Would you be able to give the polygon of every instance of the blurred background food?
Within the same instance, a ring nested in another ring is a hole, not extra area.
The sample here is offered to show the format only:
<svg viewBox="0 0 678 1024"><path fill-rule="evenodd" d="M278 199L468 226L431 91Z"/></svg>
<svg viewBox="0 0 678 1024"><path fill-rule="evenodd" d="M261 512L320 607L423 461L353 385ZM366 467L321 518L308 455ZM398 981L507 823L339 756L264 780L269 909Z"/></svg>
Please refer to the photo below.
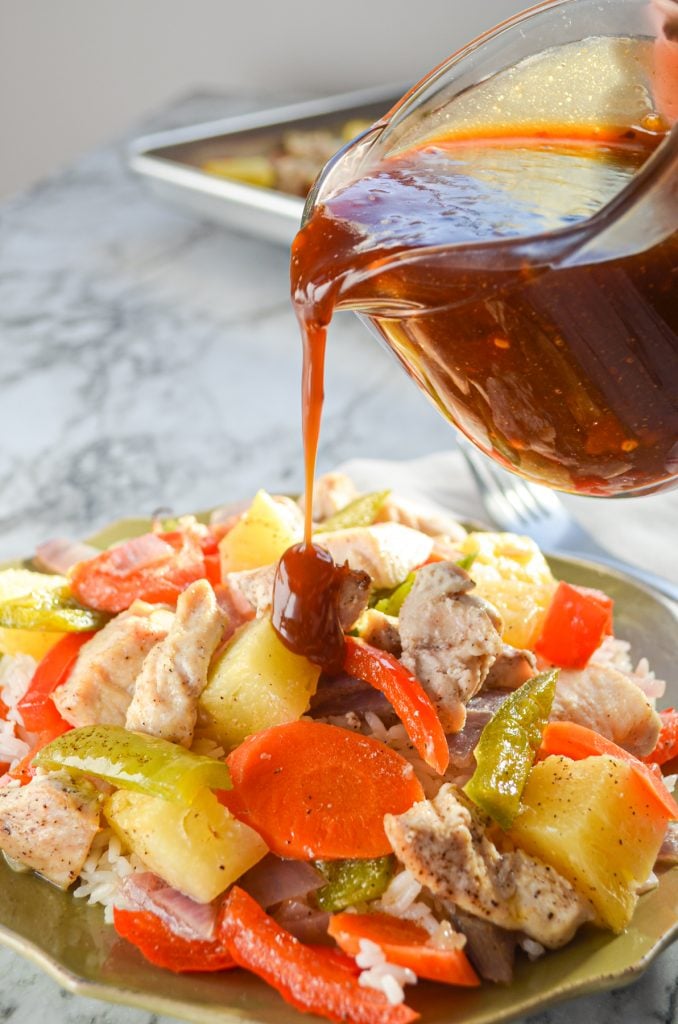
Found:
<svg viewBox="0 0 678 1024"><path fill-rule="evenodd" d="M218 157L205 161L201 169L210 174L260 187L273 189L301 197L305 197L323 166L341 146L369 127L369 122L355 118L344 122L339 129L297 130L285 132L273 152L261 153L253 151L251 155Z"/></svg>
<svg viewBox="0 0 678 1024"><path fill-rule="evenodd" d="M292 97L320 96L382 83L414 81L473 36L526 6L526 0L488 0L475 4L452 3L448 0L429 0L424 7L405 0L342 0L341 5L315 3L310 0L263 0L253 5L218 0L120 0L105 4L82 0L0 2L0 121L3 129L0 198L34 182L91 147L129 131L132 124L177 97L191 92L258 93L269 106Z"/></svg>

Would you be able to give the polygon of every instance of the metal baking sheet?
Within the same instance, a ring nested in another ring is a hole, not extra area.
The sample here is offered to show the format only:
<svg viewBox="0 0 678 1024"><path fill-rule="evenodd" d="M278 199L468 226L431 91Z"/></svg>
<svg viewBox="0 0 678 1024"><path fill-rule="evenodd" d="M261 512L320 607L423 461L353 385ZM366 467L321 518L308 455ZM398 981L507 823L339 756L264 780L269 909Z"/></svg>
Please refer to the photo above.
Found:
<svg viewBox="0 0 678 1024"><path fill-rule="evenodd" d="M373 122L383 115L407 89L406 85L391 85L308 101L145 136L136 140L130 147L129 162L131 169L142 176L153 191L160 197L206 218L236 230L287 245L291 244L301 220L305 200L282 192L219 178L200 169L205 161L218 157L250 155L269 152L280 144L284 132L292 130L310 130L338 128L348 120L359 118Z"/></svg>

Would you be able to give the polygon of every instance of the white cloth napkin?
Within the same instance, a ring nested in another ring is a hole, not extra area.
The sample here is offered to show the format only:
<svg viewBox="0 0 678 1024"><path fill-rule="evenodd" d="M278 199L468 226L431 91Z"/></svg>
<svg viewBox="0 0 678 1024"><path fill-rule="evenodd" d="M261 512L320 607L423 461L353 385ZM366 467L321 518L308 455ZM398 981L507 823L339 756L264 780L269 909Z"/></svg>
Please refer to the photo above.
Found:
<svg viewBox="0 0 678 1024"><path fill-rule="evenodd" d="M580 524L614 555L628 562L642 566L671 579L678 580L678 489L640 498L612 499L582 498L562 494L563 501ZM361 459L350 460L338 468L350 475L360 489L373 490L388 487L401 494L442 505L464 519L487 520L473 480L460 452L452 450L409 461L396 461Z"/></svg>

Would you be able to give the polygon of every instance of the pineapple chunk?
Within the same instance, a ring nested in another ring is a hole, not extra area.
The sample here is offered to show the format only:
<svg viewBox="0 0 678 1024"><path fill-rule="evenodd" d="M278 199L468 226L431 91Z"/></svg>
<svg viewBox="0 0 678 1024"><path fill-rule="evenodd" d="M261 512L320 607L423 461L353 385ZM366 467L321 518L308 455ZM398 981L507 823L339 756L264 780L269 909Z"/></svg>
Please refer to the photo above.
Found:
<svg viewBox="0 0 678 1024"><path fill-rule="evenodd" d="M224 537L219 545L222 574L261 567L277 561L286 550L301 539L303 531L303 516L297 505L288 498L274 498L264 490L260 490L234 527Z"/></svg>
<svg viewBox="0 0 678 1024"><path fill-rule="evenodd" d="M540 632L542 624L556 586L556 582L544 557L535 543L529 538L509 533L478 532L468 534L459 545L463 555L476 555L468 572L476 584L475 593L495 605L504 620L503 641L519 648L532 648Z"/></svg>
<svg viewBox="0 0 678 1024"><path fill-rule="evenodd" d="M236 635L212 668L200 699L201 721L218 742L230 750L239 744L248 736L271 726L298 720L307 709L318 682L320 669L305 658L288 650L277 636L269 619L261 618L247 623Z"/></svg>
<svg viewBox="0 0 678 1024"><path fill-rule="evenodd" d="M636 889L649 878L666 830L666 821L649 810L643 790L631 766L608 756L592 757L579 761L551 756L532 769L523 793L521 810L508 834L516 845L549 864L570 881L580 894L589 899L595 909L599 923L619 933L629 924L637 901Z"/></svg>
<svg viewBox="0 0 678 1024"><path fill-rule="evenodd" d="M0 602L26 596L36 590L47 590L66 586L69 582L64 576L47 574L23 569L8 569L0 572ZM33 630L4 628L0 627L0 654L14 655L19 653L29 655L39 661L65 634L60 632L46 632Z"/></svg>
<svg viewBox="0 0 678 1024"><path fill-rule="evenodd" d="M136 853L146 866L173 887L199 902L210 902L267 854L267 846L255 831L232 816L211 791L206 789L199 794L192 806L188 808L137 792L119 790L106 799L104 813L110 825L126 846Z"/></svg>

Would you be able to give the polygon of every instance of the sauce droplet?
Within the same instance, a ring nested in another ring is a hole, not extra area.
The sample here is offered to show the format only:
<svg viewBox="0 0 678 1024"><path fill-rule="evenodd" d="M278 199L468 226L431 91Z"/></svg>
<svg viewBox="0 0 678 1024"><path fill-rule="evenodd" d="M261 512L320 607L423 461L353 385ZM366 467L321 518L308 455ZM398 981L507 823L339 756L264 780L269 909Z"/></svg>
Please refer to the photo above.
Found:
<svg viewBox="0 0 678 1024"><path fill-rule="evenodd" d="M327 672L341 671L344 659L344 635L340 621L339 606L344 579L352 573L348 566L336 566L329 553L316 545L303 542L288 549L280 559L274 579L272 608L272 623L282 642L295 653L304 656Z"/></svg>

